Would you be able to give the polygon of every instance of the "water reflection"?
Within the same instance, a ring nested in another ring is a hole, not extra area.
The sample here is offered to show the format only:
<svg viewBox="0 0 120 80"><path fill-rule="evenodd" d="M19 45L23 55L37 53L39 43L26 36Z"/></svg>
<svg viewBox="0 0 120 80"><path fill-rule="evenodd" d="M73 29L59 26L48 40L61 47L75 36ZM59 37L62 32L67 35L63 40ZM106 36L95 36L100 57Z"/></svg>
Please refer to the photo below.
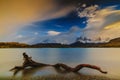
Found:
<svg viewBox="0 0 120 80"><path fill-rule="evenodd" d="M0 49L0 76L10 76L13 74L9 72L9 68L10 69L16 65L23 65L20 63L23 63L22 56L21 56L23 52L26 52L34 58L33 60L37 61L38 62L42 62L48 64L64 63L69 65L73 67L78 64L86 63L100 66L101 67L105 70L109 71L108 75L105 76L119 77L120 79L120 49L118 48L95 48L91 49L87 48L42 48L30 49L26 48L22 49L18 48L19 49ZM101 75L101 74L95 71L89 69L84 69L80 71L81 73L88 74L97 75L95 74ZM43 74L43 72L40 74L39 75ZM40 71L41 73L41 68ZM20 76L22 75L17 75Z"/></svg>
<svg viewBox="0 0 120 80"><path fill-rule="evenodd" d="M29 80L33 78L36 73L45 69L47 70L47 68L45 67L36 67L34 68L27 68L22 70L16 71L18 72L15 71L13 76L12 79L13 80L17 79L16 78L16 75L20 73L21 71L21 79L24 80ZM51 67L53 68L48 68L51 69L56 72L57 72L57 74L64 76L68 74L72 74L73 76L73 74L77 76L78 75L79 76L84 75L78 72L73 72L75 73L67 71L59 68L53 67L55 68Z"/></svg>
<svg viewBox="0 0 120 80"><path fill-rule="evenodd" d="M30 68L22 70L22 79L25 80L27 78L29 80L32 78L35 73L43 69L45 67L38 67L36 68Z"/></svg>
<svg viewBox="0 0 120 80"><path fill-rule="evenodd" d="M30 80L32 78L35 73L43 69L45 67L38 67L34 68L28 68L20 70L14 71L12 78L12 80L15 80L16 79L16 75L20 73L21 71L21 79L23 80L27 80L25 79Z"/></svg>
<svg viewBox="0 0 120 80"><path fill-rule="evenodd" d="M37 62L32 60L32 57L28 57L30 56L24 52L23 55L24 61L22 66L16 66L9 71L13 71L14 72L13 75L15 76L18 72L22 71L22 78L24 79L28 78L26 79L31 79L35 73L36 72L45 67L49 67L47 66L55 68L55 71L58 73L67 74L65 73L70 73L70 72L74 73L78 75L81 75L79 74L81 73L77 72L83 68L89 68L97 70L102 73L107 74L107 72L102 70L100 67L94 65L86 64L80 64L73 68L67 65L62 63L58 63L53 65L50 64L40 63Z"/></svg>
<svg viewBox="0 0 120 80"><path fill-rule="evenodd" d="M71 48L46 48L40 49L42 48L38 49L32 49L29 51L28 49L27 52L28 53L34 57L35 57L35 60L38 61L44 62L47 63L52 64L60 62L63 63L67 63L71 64L79 61L81 62L85 60L82 59L86 57L87 50L86 49L78 48L72 49L74 48L69 49Z"/></svg>

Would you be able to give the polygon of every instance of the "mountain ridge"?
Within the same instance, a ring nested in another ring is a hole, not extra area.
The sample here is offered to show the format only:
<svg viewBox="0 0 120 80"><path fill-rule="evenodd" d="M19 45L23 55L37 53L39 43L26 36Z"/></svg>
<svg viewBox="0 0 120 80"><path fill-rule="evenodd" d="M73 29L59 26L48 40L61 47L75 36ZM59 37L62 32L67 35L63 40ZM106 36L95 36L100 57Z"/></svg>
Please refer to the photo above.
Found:
<svg viewBox="0 0 120 80"><path fill-rule="evenodd" d="M116 38L109 41L110 42L98 43L83 43L79 41L77 41L71 44L67 44L55 43L39 43L31 45L30 44L15 42L0 42L0 48L72 48L73 46L73 48L77 47L84 48L91 48L95 47L93 48L98 47L102 47L100 48L104 47L102 48L107 47L120 47L120 38Z"/></svg>

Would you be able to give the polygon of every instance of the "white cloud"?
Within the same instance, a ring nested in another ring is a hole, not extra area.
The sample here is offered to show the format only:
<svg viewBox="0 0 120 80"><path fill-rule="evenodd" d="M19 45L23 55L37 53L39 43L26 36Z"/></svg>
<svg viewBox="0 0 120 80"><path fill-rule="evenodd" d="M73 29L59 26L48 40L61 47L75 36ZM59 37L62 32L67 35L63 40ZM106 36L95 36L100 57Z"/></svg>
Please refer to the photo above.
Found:
<svg viewBox="0 0 120 80"><path fill-rule="evenodd" d="M76 26L72 26L69 31L69 33L73 33L79 31L80 29L80 28Z"/></svg>
<svg viewBox="0 0 120 80"><path fill-rule="evenodd" d="M86 17L89 18L94 17L97 11L98 7L98 5L93 5L88 7L87 6L84 10L83 8L83 11L79 11L78 14L78 16L82 17ZM83 3L83 5L84 5L84 4ZM81 8L81 7L80 6L80 8Z"/></svg>
<svg viewBox="0 0 120 80"><path fill-rule="evenodd" d="M47 31L48 35L53 36L61 34L59 33L61 32L53 31L48 31L48 33Z"/></svg>
<svg viewBox="0 0 120 80"><path fill-rule="evenodd" d="M18 35L17 38L22 38L24 36L22 35Z"/></svg>
<svg viewBox="0 0 120 80"><path fill-rule="evenodd" d="M87 22L85 21L81 22L84 24Z"/></svg>
<svg viewBox="0 0 120 80"><path fill-rule="evenodd" d="M120 20L120 10L115 10L115 7L117 6L113 6L107 7L103 9L97 10L97 7L99 6L94 7L96 6L92 6L92 7L93 8L89 7L84 10L80 13L79 11L79 16L82 17L86 17L88 18L87 22L87 26L86 27L83 31L84 35L85 36L91 39L95 40L99 38L100 37L101 37L103 41L104 41L109 38L110 39L117 38L115 37L120 37L120 26L119 28ZM92 17L91 15L92 13ZM87 12L86 10L87 9ZM92 9L92 12L91 10Z"/></svg>
<svg viewBox="0 0 120 80"><path fill-rule="evenodd" d="M52 41L58 43L69 44L75 42L76 38L78 37L77 34L81 35L80 34L80 30L82 29L78 28L80 27L74 26L70 28L67 32L63 32L55 36L49 37L47 35L46 39L45 39L42 41L47 40L51 42ZM78 32L79 32L79 33L78 34Z"/></svg>
<svg viewBox="0 0 120 80"><path fill-rule="evenodd" d="M34 35L38 35L40 33L36 32L35 31Z"/></svg>
<svg viewBox="0 0 120 80"><path fill-rule="evenodd" d="M86 7L86 4L83 4L82 7Z"/></svg>

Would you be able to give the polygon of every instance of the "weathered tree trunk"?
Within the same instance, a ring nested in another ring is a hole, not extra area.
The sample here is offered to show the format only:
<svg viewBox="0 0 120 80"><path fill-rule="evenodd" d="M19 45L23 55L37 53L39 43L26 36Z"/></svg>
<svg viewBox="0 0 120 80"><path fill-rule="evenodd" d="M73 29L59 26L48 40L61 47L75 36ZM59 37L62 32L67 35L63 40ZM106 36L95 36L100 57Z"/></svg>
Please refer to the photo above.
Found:
<svg viewBox="0 0 120 80"><path fill-rule="evenodd" d="M77 72L83 68L89 68L97 70L101 72L102 73L107 74L107 72L100 69L102 68L99 67L94 65L86 64L80 64L78 65L74 68L72 68L68 66L67 65L62 63L59 63L53 66L56 68L61 69L62 68L69 72Z"/></svg>
<svg viewBox="0 0 120 80"><path fill-rule="evenodd" d="M23 55L24 61L22 66L16 66L9 71L14 71L14 75L15 75L20 71L27 68L28 67L35 68L36 67L40 67L53 66L49 64L39 63L32 60L32 57L30 57L25 53L23 53Z"/></svg>
<svg viewBox="0 0 120 80"><path fill-rule="evenodd" d="M59 70L60 71L61 70L62 72L63 68L66 73L66 71L69 72L75 72L75 73L82 69L82 68L86 68L84 67L94 69L100 71L102 73L106 74L107 72L100 69L102 68L99 67L94 65L86 64L82 64L78 65L74 68L71 67L67 65L62 63L58 63L54 65L46 64L42 63L38 63L38 62L32 60L32 57L30 57L25 53L23 53L24 62L22 66L16 66L9 71L14 71L14 75L15 75L20 71L26 69L28 67L34 68L39 67L43 67L50 66L54 67L54 68Z"/></svg>

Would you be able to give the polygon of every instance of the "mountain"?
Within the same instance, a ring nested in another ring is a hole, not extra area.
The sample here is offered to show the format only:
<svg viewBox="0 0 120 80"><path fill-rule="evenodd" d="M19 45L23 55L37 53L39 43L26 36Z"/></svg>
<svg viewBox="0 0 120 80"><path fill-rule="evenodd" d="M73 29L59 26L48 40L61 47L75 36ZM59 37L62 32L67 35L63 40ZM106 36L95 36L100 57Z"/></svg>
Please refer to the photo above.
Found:
<svg viewBox="0 0 120 80"><path fill-rule="evenodd" d="M100 43L86 43L79 40L73 43L68 45L68 44L54 43L40 43L31 45L23 43L13 42L0 42L0 48L62 48L66 47L64 48L74 47L72 48L77 47L85 48L100 47L120 47L120 38L116 38L111 40L108 42L106 42L102 43L104 42Z"/></svg>
<svg viewBox="0 0 120 80"><path fill-rule="evenodd" d="M48 48L56 48L69 47L69 45L57 43L40 43L36 44L30 45L35 48L45 48L43 47Z"/></svg>
<svg viewBox="0 0 120 80"><path fill-rule="evenodd" d="M50 39L46 39L41 42L42 43L54 43L52 42L57 43L55 40Z"/></svg>
<svg viewBox="0 0 120 80"><path fill-rule="evenodd" d="M92 40L85 37L78 37L76 40L76 42L88 43L92 41Z"/></svg>
<svg viewBox="0 0 120 80"><path fill-rule="evenodd" d="M95 39L91 39L86 37L81 36L77 38L76 41L76 42L79 41L83 43L103 43L110 42L108 41L111 39L107 38L104 40L101 39L101 37L99 37Z"/></svg>
<svg viewBox="0 0 120 80"><path fill-rule="evenodd" d="M116 38L109 41L109 42L95 43L84 43L80 41L76 41L76 42L69 45L72 47L120 47L120 38Z"/></svg>
<svg viewBox="0 0 120 80"><path fill-rule="evenodd" d="M110 40L110 43L119 43L120 42L120 38L117 38Z"/></svg>

